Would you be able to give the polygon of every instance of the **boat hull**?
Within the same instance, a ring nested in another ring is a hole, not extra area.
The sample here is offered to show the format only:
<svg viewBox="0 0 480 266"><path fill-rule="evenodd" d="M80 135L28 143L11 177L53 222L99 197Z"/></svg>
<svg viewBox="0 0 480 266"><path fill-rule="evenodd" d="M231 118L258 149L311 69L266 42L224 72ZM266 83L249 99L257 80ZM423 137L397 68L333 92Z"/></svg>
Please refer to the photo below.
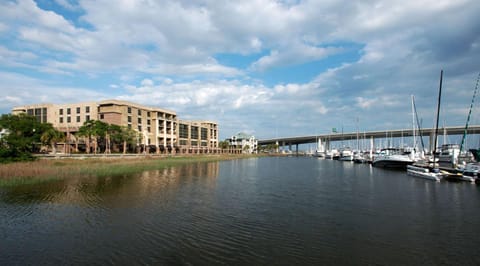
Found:
<svg viewBox="0 0 480 266"><path fill-rule="evenodd" d="M407 165L407 174L412 176L435 181L440 181L442 180L444 176L442 173L438 172L431 172L430 169L411 165Z"/></svg>
<svg viewBox="0 0 480 266"><path fill-rule="evenodd" d="M383 160L377 160L373 161L372 166L382 168L402 169L406 169L408 165L414 164L413 163L413 161L405 161L391 160L385 159Z"/></svg>

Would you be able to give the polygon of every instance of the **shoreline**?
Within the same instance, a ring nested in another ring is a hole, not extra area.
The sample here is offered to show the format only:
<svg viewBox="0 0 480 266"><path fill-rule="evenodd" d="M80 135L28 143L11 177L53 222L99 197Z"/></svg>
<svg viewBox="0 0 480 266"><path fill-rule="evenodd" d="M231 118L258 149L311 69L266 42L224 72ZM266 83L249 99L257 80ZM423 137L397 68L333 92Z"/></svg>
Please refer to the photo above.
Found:
<svg viewBox="0 0 480 266"><path fill-rule="evenodd" d="M70 178L120 176L121 175L133 174L144 171L161 169L193 163L204 162L211 162L261 157L263 155L253 154L222 154L200 155L196 154L192 155L152 155L126 156L111 156L103 154L98 154L91 156L57 157L43 157L31 162L19 162L4 164L0 164L0 187L9 187L21 185L43 183L43 182L56 181Z"/></svg>

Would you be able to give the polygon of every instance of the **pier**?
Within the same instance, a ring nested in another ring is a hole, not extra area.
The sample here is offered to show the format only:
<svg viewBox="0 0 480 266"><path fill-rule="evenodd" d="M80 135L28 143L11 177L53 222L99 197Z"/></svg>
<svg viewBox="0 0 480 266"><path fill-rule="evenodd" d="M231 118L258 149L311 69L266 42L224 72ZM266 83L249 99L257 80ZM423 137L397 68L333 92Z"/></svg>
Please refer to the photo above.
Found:
<svg viewBox="0 0 480 266"><path fill-rule="evenodd" d="M327 150L330 149L330 143L334 141L340 141L358 139L379 139L392 138L413 137L413 131L411 127L410 129L383 130L375 131L358 132L336 133L313 135L304 136L284 137L268 139L262 139L258 141L258 145L278 144L280 147L287 146L291 147L295 145L295 152L298 153L298 144L307 144L316 143L320 140L324 145ZM465 131L465 126L456 126L452 127L443 127L438 129L438 134L441 135L445 134L448 135L463 135ZM429 149L433 151L433 140L435 133L435 128L425 128L420 130L415 130L415 136L429 137ZM470 125L467 130L467 134L480 134L480 125Z"/></svg>

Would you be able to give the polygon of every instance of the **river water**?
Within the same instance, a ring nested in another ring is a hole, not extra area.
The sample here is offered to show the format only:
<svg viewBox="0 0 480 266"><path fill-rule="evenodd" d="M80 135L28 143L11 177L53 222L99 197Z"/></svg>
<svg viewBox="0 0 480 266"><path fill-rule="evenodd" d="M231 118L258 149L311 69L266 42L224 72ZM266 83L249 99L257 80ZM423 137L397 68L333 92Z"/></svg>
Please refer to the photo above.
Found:
<svg viewBox="0 0 480 266"><path fill-rule="evenodd" d="M43 184L0 189L0 265L51 264L87 265L124 264L186 265L410 265L480 265L480 186L467 183L433 182L408 176L402 171L391 171L364 165L304 157L264 157L258 158L195 164L129 176L104 178L75 178Z"/></svg>

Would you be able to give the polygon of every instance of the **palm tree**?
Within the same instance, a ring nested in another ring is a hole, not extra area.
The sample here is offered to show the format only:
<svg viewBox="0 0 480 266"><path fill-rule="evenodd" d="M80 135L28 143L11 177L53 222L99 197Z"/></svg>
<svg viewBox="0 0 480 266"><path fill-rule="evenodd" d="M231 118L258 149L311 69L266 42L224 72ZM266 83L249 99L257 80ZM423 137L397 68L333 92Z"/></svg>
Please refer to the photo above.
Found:
<svg viewBox="0 0 480 266"><path fill-rule="evenodd" d="M51 145L53 154L56 154L56 143L65 139L65 137L63 133L57 130L50 125L46 129L42 134L40 138L41 142L45 145Z"/></svg>
<svg viewBox="0 0 480 266"><path fill-rule="evenodd" d="M92 142L92 138L93 140L93 149L95 154L96 154L98 145L98 137L103 135L106 123L103 122L98 120L88 120L79 128L79 132L78 133L80 136L87 137L86 145L86 149L87 153L90 153L90 146Z"/></svg>
<svg viewBox="0 0 480 266"><path fill-rule="evenodd" d="M123 154L125 154L127 150L127 144L129 143L133 143L137 138L137 132L130 128L126 127L121 127L119 132L115 135L122 143L123 141Z"/></svg>

